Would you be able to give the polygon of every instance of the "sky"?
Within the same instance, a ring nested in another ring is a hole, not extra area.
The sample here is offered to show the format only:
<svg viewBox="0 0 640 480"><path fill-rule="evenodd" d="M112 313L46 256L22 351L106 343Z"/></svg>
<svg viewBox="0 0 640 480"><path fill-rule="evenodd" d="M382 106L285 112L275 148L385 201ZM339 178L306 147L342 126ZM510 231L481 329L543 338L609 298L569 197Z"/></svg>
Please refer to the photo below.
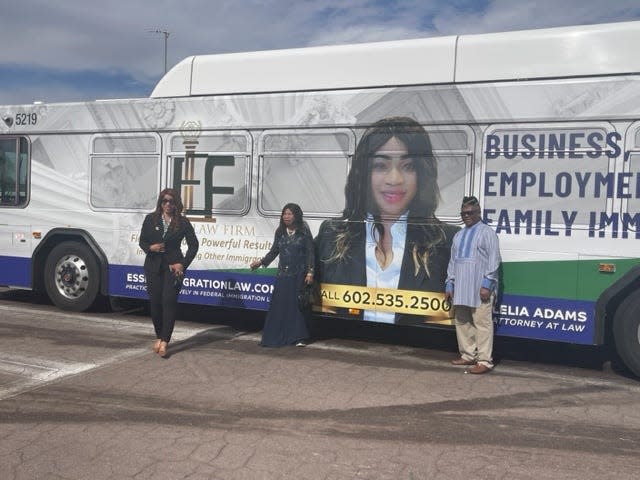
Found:
<svg viewBox="0 0 640 480"><path fill-rule="evenodd" d="M0 0L0 31L4 36L0 53L0 104L27 104L35 101L60 102L147 97L164 73L165 43L163 31L169 32L166 49L168 69L190 55L224 53L468 34L640 20L640 0L243 0L49 0Z"/></svg>

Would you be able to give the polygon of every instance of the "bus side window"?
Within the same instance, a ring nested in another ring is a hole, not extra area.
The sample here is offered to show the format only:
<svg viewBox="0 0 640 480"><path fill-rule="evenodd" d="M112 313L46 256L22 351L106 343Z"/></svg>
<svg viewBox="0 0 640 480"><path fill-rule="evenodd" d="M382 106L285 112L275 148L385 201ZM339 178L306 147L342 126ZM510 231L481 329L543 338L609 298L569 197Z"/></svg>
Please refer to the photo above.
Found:
<svg viewBox="0 0 640 480"><path fill-rule="evenodd" d="M26 204L28 196L28 187L27 183L28 175L28 143L26 138L22 137L18 138L8 138L0 139L0 206L22 206Z"/></svg>
<svg viewBox="0 0 640 480"><path fill-rule="evenodd" d="M107 209L150 210L154 208L159 187L160 165L160 142L155 134L100 134L93 138L91 144L90 167L90 202L93 209Z"/></svg>
<svg viewBox="0 0 640 480"><path fill-rule="evenodd" d="M493 221L500 224L498 231L534 231L540 228L542 215L553 212L555 223L563 221L561 215L571 219L565 230L593 228L593 214L601 212L607 213L607 202L614 191L615 176L610 171L610 162L616 155L613 145L617 147L615 132L608 123L575 123L535 124L524 124L492 125L486 131L483 143L485 166L483 180L484 212L490 212ZM596 229L604 229L607 223L601 223Z"/></svg>
<svg viewBox="0 0 640 480"><path fill-rule="evenodd" d="M248 212L250 204L250 187L253 143L250 133L246 131L222 131L220 132L204 132L192 138L181 133L173 135L169 143L170 147L171 181L173 188L180 191L187 216L191 218L201 217L207 222L219 215L242 216Z"/></svg>
<svg viewBox="0 0 640 480"><path fill-rule="evenodd" d="M475 140L474 131L468 126L444 126L440 127L428 126L424 128L428 133L437 166L437 180L440 196L440 200L436 214L439 219L450 222L459 222L460 199L464 196L469 187L472 156Z"/></svg>
<svg viewBox="0 0 640 480"><path fill-rule="evenodd" d="M635 128L635 132L631 138L632 144L626 149L628 153L627 161L625 162L629 169L628 173L632 178L636 179L640 178L640 122L636 122L631 128ZM640 225L637 221L637 216L640 211L640 196L638 193L640 186L636 186L636 188L630 188L625 192L628 199L626 203L626 209L623 209L623 214L627 213L627 217L630 221L629 229L633 231L640 231Z"/></svg>
<svg viewBox="0 0 640 480"><path fill-rule="evenodd" d="M283 205L289 202L299 203L306 216L319 218L339 217L344 209L344 188L351 161L355 148L355 136L350 130L309 130L272 131L264 133L259 142L260 153L259 210L265 215L279 215Z"/></svg>

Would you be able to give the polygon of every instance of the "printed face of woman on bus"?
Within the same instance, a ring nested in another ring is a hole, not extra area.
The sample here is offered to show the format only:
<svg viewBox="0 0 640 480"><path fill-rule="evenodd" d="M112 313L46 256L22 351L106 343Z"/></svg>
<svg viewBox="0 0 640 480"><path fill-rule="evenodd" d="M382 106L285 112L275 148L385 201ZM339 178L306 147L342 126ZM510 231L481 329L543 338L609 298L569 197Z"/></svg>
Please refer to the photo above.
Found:
<svg viewBox="0 0 640 480"><path fill-rule="evenodd" d="M291 227L294 221L294 216L293 212L289 209L285 209L283 213L282 214L282 220L286 227Z"/></svg>
<svg viewBox="0 0 640 480"><path fill-rule="evenodd" d="M378 208L381 217L396 219L406 212L417 191L417 174L414 161L408 153L407 147L395 137L392 137L372 155L371 182L372 196Z"/></svg>

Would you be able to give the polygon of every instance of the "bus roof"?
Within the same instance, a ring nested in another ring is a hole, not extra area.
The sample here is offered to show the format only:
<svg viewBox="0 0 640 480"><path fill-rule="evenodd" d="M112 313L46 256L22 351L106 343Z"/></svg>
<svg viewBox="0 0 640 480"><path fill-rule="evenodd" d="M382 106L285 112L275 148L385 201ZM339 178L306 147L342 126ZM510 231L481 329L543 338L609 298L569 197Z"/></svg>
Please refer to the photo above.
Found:
<svg viewBox="0 0 640 480"><path fill-rule="evenodd" d="M197 56L188 57L172 68L159 82L151 94L153 98L245 93L258 93L412 85L514 80L636 73L640 71L640 58L632 46L640 44L640 21L591 25L485 34L450 36L383 42Z"/></svg>

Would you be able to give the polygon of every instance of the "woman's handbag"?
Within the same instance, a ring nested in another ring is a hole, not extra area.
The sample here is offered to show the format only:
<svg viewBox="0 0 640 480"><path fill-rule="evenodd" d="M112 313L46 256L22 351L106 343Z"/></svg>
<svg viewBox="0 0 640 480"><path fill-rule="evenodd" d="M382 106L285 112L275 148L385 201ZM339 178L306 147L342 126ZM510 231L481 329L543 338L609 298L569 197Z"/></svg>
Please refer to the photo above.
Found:
<svg viewBox="0 0 640 480"><path fill-rule="evenodd" d="M318 303L320 299L318 284L315 281L310 284L303 283L299 289L297 294L298 308L301 312L305 313L310 311L313 304Z"/></svg>

